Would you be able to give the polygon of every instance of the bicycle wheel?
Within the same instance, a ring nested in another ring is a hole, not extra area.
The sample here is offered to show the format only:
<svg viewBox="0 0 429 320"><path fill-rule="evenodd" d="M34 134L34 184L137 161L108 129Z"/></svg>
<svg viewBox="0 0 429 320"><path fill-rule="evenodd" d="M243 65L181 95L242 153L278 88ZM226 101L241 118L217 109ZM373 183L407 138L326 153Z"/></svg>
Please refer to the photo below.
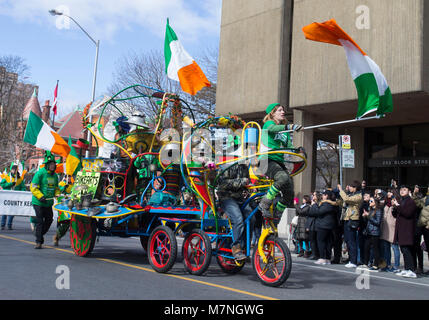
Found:
<svg viewBox="0 0 429 320"><path fill-rule="evenodd" d="M245 262L244 260L237 264L234 258L230 258L226 256L232 256L231 243L231 239L220 239L217 244L217 253L216 260L222 271L228 274L235 274L241 271L244 266Z"/></svg>
<svg viewBox="0 0 429 320"><path fill-rule="evenodd" d="M212 254L212 250L210 241L208 237L202 230L198 229L193 229L188 235L185 239L183 243L183 247L182 251L183 255L183 260L185 268L190 274L197 275L202 275L208 268L210 264Z"/></svg>
<svg viewBox="0 0 429 320"><path fill-rule="evenodd" d="M169 271L173 266L175 262L177 255L177 242L175 236L173 232L169 227L163 226L159 226L153 230L149 238L148 253L148 258L150 263L154 270L160 273L165 273Z"/></svg>
<svg viewBox="0 0 429 320"><path fill-rule="evenodd" d="M270 234L265 241L263 248L264 253L268 259L267 263L264 263L263 259L260 255L258 249L255 248L252 259L252 264L260 281L265 285L275 287L282 285L288 278L290 274L292 266L292 261L289 249L284 241Z"/></svg>

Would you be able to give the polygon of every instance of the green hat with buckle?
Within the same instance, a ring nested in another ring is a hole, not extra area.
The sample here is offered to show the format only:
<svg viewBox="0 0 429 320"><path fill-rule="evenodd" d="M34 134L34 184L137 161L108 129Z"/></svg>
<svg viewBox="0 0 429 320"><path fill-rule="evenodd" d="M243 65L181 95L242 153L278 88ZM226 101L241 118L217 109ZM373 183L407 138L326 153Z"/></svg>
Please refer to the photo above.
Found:
<svg viewBox="0 0 429 320"><path fill-rule="evenodd" d="M269 105L268 106L266 109L266 114L270 114L273 110L276 107L280 105L280 103L273 103Z"/></svg>

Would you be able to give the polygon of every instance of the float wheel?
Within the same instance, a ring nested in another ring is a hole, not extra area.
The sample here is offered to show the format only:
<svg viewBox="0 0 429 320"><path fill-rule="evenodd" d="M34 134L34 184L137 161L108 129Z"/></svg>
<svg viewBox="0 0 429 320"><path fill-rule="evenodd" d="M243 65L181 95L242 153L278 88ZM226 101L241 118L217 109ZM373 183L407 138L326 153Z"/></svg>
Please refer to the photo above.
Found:
<svg viewBox="0 0 429 320"><path fill-rule="evenodd" d="M169 227L163 226L159 226L153 230L149 238L148 249L148 258L151 265L154 270L160 273L165 273L169 271L173 266L175 262L177 255L177 241L173 231Z"/></svg>
<svg viewBox="0 0 429 320"><path fill-rule="evenodd" d="M211 243L208 237L202 230L198 229L193 229L187 236L184 240L183 245L182 252L183 256L183 260L185 268L190 274L197 275L202 275L208 268L210 264L211 260L212 252Z"/></svg>
<svg viewBox="0 0 429 320"><path fill-rule="evenodd" d="M94 219L87 217L72 214L70 221L70 234L71 246L75 254L79 256L85 256L89 255L92 251L94 247L96 239L97 234L96 229L96 223Z"/></svg>

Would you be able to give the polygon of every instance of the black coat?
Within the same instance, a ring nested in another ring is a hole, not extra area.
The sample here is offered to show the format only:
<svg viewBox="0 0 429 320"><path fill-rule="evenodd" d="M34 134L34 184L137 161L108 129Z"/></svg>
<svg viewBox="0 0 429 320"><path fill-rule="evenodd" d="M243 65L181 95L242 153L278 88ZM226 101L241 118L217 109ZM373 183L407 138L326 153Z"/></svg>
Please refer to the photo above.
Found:
<svg viewBox="0 0 429 320"><path fill-rule="evenodd" d="M338 206L333 205L336 203L330 201L322 201L319 206L313 205L310 209L309 213L309 217L315 217L315 227L316 231L321 229L328 230L332 230L337 226L336 222L338 210Z"/></svg>
<svg viewBox="0 0 429 320"><path fill-rule="evenodd" d="M296 232L296 236L298 240L302 240L306 241L309 237L308 232L306 232L306 226L308 217L308 213L310 209L310 205L306 204L302 209L301 207L297 205L295 206L296 210L296 214L298 217L298 222Z"/></svg>
<svg viewBox="0 0 429 320"><path fill-rule="evenodd" d="M315 204L311 205L309 210L305 212L304 212L301 214L307 216L306 222L305 225L305 229L311 232L316 230L315 227L315 223L316 217L314 216L310 216L309 214L313 207L318 207L318 204Z"/></svg>
<svg viewBox="0 0 429 320"><path fill-rule="evenodd" d="M412 246L414 243L414 238L416 226L416 217L418 209L414 201L411 197L407 196L400 201L400 205L398 207L394 206L392 214L396 219L394 242L396 242L401 246Z"/></svg>

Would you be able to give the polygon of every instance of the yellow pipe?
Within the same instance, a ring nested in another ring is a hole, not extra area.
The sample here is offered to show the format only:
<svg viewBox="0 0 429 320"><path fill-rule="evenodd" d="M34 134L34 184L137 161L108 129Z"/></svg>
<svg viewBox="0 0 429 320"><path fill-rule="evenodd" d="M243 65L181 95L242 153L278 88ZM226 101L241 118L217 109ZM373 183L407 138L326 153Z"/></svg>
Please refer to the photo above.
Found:
<svg viewBox="0 0 429 320"><path fill-rule="evenodd" d="M160 111L159 120L155 130L154 134L149 151L150 152L152 152L152 150L155 140L159 127L163 117L163 112L165 105L165 99L168 93L166 91L163 96L161 107L160 106Z"/></svg>
<svg viewBox="0 0 429 320"><path fill-rule="evenodd" d="M246 124L243 128L242 131L241 144L242 142L242 156L244 153L244 140L245 130L248 125L256 125L258 128L258 135L259 135L258 139L257 152L259 152L261 140L261 129L260 125L256 122L251 121L247 123Z"/></svg>
<svg viewBox="0 0 429 320"><path fill-rule="evenodd" d="M250 156L256 156L272 154L276 154L280 153L283 154L287 154L296 156L300 158L304 161L304 165L303 168L294 173L295 174L289 175L292 177L302 172L307 166L307 159L299 154L281 150L276 150L274 151L265 152L261 153L257 153ZM232 159L217 163L215 164L218 166L232 162L239 161L249 158L249 156L243 156L238 158Z"/></svg>

